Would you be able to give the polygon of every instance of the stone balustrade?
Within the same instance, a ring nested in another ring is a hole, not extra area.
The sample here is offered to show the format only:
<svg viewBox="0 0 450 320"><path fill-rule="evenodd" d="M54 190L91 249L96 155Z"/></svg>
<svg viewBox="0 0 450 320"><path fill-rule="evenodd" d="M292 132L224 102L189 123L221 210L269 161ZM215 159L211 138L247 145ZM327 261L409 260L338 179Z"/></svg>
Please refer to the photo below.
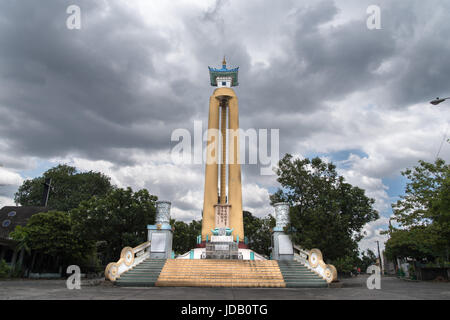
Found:
<svg viewBox="0 0 450 320"><path fill-rule="evenodd" d="M308 268L313 271L320 276L329 283L337 280L337 271L335 267L330 264L326 264L323 260L322 252L318 249L305 250L297 245L294 245L294 259L304 264Z"/></svg>
<svg viewBox="0 0 450 320"><path fill-rule="evenodd" d="M127 271L131 269L142 262L146 259L150 257L150 251L151 243L152 242L148 241L139 245L134 248L128 247L123 248L120 255L120 259L116 262L109 263L105 270L105 278L111 281L115 281L122 274Z"/></svg>

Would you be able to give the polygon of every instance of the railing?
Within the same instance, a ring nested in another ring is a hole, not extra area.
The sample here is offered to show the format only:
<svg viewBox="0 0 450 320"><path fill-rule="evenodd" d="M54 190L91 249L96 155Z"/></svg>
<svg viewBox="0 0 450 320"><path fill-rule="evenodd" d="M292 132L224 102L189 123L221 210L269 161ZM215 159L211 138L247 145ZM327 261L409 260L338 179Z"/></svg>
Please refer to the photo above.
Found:
<svg viewBox="0 0 450 320"><path fill-rule="evenodd" d="M327 264L323 261L322 252L318 249L306 250L302 248L297 245L294 245L294 259L304 264L308 268L313 271L320 276L329 283L337 280L337 271L335 267L331 264Z"/></svg>
<svg viewBox="0 0 450 320"><path fill-rule="evenodd" d="M134 248L128 247L123 248L120 255L120 259L116 262L112 262L108 264L105 270L105 278L111 281L115 281L122 274L127 271L131 269L142 262L150 256L150 248L151 242L149 241L144 243L143 243Z"/></svg>

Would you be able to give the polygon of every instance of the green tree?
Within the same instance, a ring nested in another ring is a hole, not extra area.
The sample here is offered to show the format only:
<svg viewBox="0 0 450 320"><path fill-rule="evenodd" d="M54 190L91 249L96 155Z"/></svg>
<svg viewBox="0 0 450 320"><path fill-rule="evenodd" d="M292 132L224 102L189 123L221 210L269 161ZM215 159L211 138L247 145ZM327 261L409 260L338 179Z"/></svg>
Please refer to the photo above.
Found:
<svg viewBox="0 0 450 320"><path fill-rule="evenodd" d="M189 224L182 221L177 221L171 218L170 224L174 228L173 241L173 249L176 254L182 254L187 252L196 246L196 242L197 236L201 234L201 221L192 220Z"/></svg>
<svg viewBox="0 0 450 320"><path fill-rule="evenodd" d="M385 252L387 257L392 260L396 257L409 257L418 260L426 259L429 260L434 260L437 237L436 233L434 233L432 229L426 226L414 226L408 229L398 229L391 233L389 238L385 245Z"/></svg>
<svg viewBox="0 0 450 320"><path fill-rule="evenodd" d="M290 206L290 224L286 230L291 236L293 242L305 248L319 248L323 253L325 259L331 263L339 259L348 264L350 260L356 263L358 255L358 242L364 237L363 228L364 224L379 218L378 212L373 208L374 200L365 196L364 190L346 183L343 177L338 175L334 164L323 162L320 158L308 159L294 159L290 154L286 154L284 158L280 160L276 172L278 176L277 181L283 186L270 197L272 203L281 202L288 202Z"/></svg>
<svg viewBox="0 0 450 320"><path fill-rule="evenodd" d="M401 229L390 228L388 232L390 238L386 244L386 251L392 257L409 257L431 260L440 257L448 259L448 253L450 246L450 165L446 165L444 160L438 158L433 164L420 160L419 165L402 173L409 181L406 186L405 193L393 206L394 217Z"/></svg>
<svg viewBox="0 0 450 320"><path fill-rule="evenodd" d="M98 172L88 171L90 172L78 172L76 168L66 165L58 165L46 171L41 177L37 177L33 179L24 181L15 194L15 201L24 206L40 206L44 188L44 181L48 178L52 178L52 188L48 202L48 207L54 210L63 211L68 211L71 209L76 208L81 201L90 199L93 196L103 196L113 189L113 187L110 182L110 178Z"/></svg>
<svg viewBox="0 0 450 320"><path fill-rule="evenodd" d="M20 225L19 225L10 233L10 237L16 242L14 249L16 254L19 254L19 261L16 262L16 265L19 264L19 269L14 266L12 266L13 269L17 276L21 276L22 274L21 266L23 261L23 257L30 254L31 253L31 249L29 245L29 241L28 236L27 229ZM19 252L23 251L23 253Z"/></svg>
<svg viewBox="0 0 450 320"><path fill-rule="evenodd" d="M10 275L11 269L4 259L1 259L0 262L0 279L5 278L6 278Z"/></svg>
<svg viewBox="0 0 450 320"><path fill-rule="evenodd" d="M377 260L377 258L375 254L372 250L368 249L367 248L366 252L363 252L361 257L360 262L358 265L361 269L361 272L366 272L368 267L375 264Z"/></svg>
<svg viewBox="0 0 450 320"><path fill-rule="evenodd" d="M342 256L336 258L332 260L332 263L338 271L339 273L350 274L350 272L355 271L357 267L357 266L360 262L356 252L351 252L353 253Z"/></svg>
<svg viewBox="0 0 450 320"><path fill-rule="evenodd" d="M50 211L48 212L35 214L30 218L25 226L17 226L14 231L10 234L11 238L19 242L23 248L28 248L40 254L47 255L59 260L59 265L65 265L74 264L83 265L89 256L90 258L93 253L93 243L79 238L77 234L72 231L72 222L68 213L59 211Z"/></svg>
<svg viewBox="0 0 450 320"><path fill-rule="evenodd" d="M78 207L70 211L71 218L74 222L74 231L80 238L85 240L103 244L98 250L104 264L118 259L121 251L125 246L129 246L133 247L147 241L147 225L155 222L155 204L157 197L151 194L145 189L135 192L130 188L124 189L118 188L109 192L106 196L100 197L95 196L88 200L81 202Z"/></svg>
<svg viewBox="0 0 450 320"><path fill-rule="evenodd" d="M393 209L396 221L403 226L428 225L434 222L448 221L450 217L450 202L449 198L450 184L450 165L446 165L444 160L438 158L434 164L420 160L418 165L412 169L408 169L401 173L409 180L406 186L404 195L393 205Z"/></svg>
<svg viewBox="0 0 450 320"><path fill-rule="evenodd" d="M31 251L31 247L30 249L29 242L27 228L23 226L19 225L14 229L14 231L10 233L10 237L16 242L15 250L18 251L24 250L24 254L25 253L29 254Z"/></svg>
<svg viewBox="0 0 450 320"><path fill-rule="evenodd" d="M271 230L275 225L275 218L270 215L266 217L262 218L255 217L251 213L247 211L243 211L244 233L248 240L248 245L249 249L253 250L258 253L270 256L271 236Z"/></svg>

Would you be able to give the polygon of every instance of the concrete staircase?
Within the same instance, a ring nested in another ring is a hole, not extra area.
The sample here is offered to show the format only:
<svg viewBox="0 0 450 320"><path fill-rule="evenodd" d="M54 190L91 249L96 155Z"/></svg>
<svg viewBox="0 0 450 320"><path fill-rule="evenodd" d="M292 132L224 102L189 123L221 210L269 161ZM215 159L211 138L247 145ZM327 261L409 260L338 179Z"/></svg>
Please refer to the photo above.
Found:
<svg viewBox="0 0 450 320"><path fill-rule="evenodd" d="M276 261L267 260L263 261L239 260L215 260L211 259L193 260L172 259L167 261L156 283L156 286L217 287L286 287L282 275Z"/></svg>
<svg viewBox="0 0 450 320"><path fill-rule="evenodd" d="M203 259L199 260L183 259L148 259L123 274L114 283L119 286L138 287L160 286L195 287L300 287L306 288L319 287L327 287L327 282L299 262L295 261L251 260L225 260Z"/></svg>
<svg viewBox="0 0 450 320"><path fill-rule="evenodd" d="M141 263L125 273L120 276L120 278L115 281L115 284L119 286L138 287L150 287L154 286L166 262L166 259L146 259Z"/></svg>
<svg viewBox="0 0 450 320"><path fill-rule="evenodd" d="M293 260L287 261L277 261L284 280L286 284L286 287L297 288L328 287L328 283L314 272L310 270L305 266L301 263Z"/></svg>

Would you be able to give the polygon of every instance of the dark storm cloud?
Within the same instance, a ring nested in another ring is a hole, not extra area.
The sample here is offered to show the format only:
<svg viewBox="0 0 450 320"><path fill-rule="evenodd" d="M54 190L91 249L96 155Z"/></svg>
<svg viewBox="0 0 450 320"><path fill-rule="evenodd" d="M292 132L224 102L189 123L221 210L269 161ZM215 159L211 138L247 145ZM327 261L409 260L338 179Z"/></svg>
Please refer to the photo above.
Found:
<svg viewBox="0 0 450 320"><path fill-rule="evenodd" d="M69 152L77 152L89 157L99 157L110 148L119 147L155 148L168 146L168 135L177 122L186 118L189 112L182 103L182 98L170 92L173 83L165 83L166 75L155 70L154 61L171 50L170 43L151 30L146 29L141 18L115 1L94 4L90 1L50 1L41 6L34 1L7 1L1 3L0 50L1 79L0 112L7 120L0 128L0 136L14 146L15 151L44 157L61 156ZM77 31L68 30L65 25L67 17L66 9L69 4L78 4L82 9L82 29ZM163 89L146 84L151 81L160 82Z"/></svg>
<svg viewBox="0 0 450 320"><path fill-rule="evenodd" d="M372 73L383 61L394 53L395 44L389 33L383 30L375 32L368 30L365 26L365 16L361 16L361 20L348 22L329 31L321 32L318 27L323 24L332 20L338 11L332 1L321 1L314 7L310 7L297 11L295 15L295 31L290 42L286 43L286 50L293 53L288 61L273 61L270 70L256 70L250 75L253 80L249 95L260 96L262 101L255 101L254 112L279 110L279 114L313 112L322 108L325 101L330 100L338 100L357 90L361 90L377 85L381 78ZM272 90L260 90L268 87Z"/></svg>
<svg viewBox="0 0 450 320"><path fill-rule="evenodd" d="M45 1L45 5L25 0L0 2L0 114L2 121L0 136L16 154L47 158L75 154L91 159L105 159L117 163L128 163L127 155L115 153L117 149L140 149L152 151L170 148L170 134L174 128L192 128L192 120L207 120L207 108L209 94L207 66L217 66L225 53L230 64L240 66L240 87L236 89L240 102L241 124L243 128L280 128L281 154L294 151L291 146L319 131L338 133L341 127L330 119L323 119L323 123L309 123L301 119L304 115L327 110L326 101L338 101L355 92L381 88L387 107L401 108L427 97L433 97L448 89L450 70L448 59L450 48L446 39L450 28L439 15L424 9L426 5L417 1L399 2L387 1L381 3L383 29L374 31L367 30L365 9L359 17L330 28L320 29L323 25L331 21L340 13L339 2L319 1L254 2L250 8L241 3L220 0L208 9L189 15L180 14L178 21L183 27L178 38L163 36L158 28L148 26L138 12L118 1ZM269 57L268 65L253 64L250 43L254 34L268 47L275 46L289 58L278 56ZM82 9L82 30L73 31L66 29L66 7L77 3ZM434 31L427 36L418 24L423 22L422 14L434 21L429 27ZM169 63L165 58L172 53L180 53L193 59ZM441 1L432 1L436 9L449 13L449 5ZM375 70L391 60L391 71L382 74ZM243 5L243 12L235 8Z"/></svg>
<svg viewBox="0 0 450 320"><path fill-rule="evenodd" d="M400 108L409 104L424 103L438 96L448 94L450 85L450 45L448 38L450 31L450 25L447 20L450 13L450 3L446 1L433 0L429 1L384 2L390 6L385 11L386 28L390 29L397 42L398 46L397 55L398 63L394 64L387 83L390 90L388 91L394 105Z"/></svg>
<svg viewBox="0 0 450 320"><path fill-rule="evenodd" d="M323 105L328 101L338 101L355 92L368 92L376 88L378 96L369 96L361 105L378 102L382 108L405 108L410 104L426 102L426 99L446 93L450 82L450 63L447 58L450 54L450 47L445 39L450 30L449 24L445 22L445 13L450 13L450 6L442 1L433 1L433 6L419 1L401 2L385 1L379 4L382 9L382 30L367 30L366 25L367 16L363 10L360 17L328 29L320 30L319 26L332 20L338 12L333 1L322 1L296 10L294 14L295 22L293 36L283 49L290 53L288 61L273 58L269 68L251 69L244 81L246 88L242 90L241 101L246 107L242 109L241 124L249 127L256 124L261 128L280 128L280 152L300 152L291 148L299 142L307 140L311 135L320 132L339 135L345 129L332 117L330 106ZM324 117L318 122L306 122L303 117L320 111L324 113ZM386 72L378 72L386 62L388 67Z"/></svg>

